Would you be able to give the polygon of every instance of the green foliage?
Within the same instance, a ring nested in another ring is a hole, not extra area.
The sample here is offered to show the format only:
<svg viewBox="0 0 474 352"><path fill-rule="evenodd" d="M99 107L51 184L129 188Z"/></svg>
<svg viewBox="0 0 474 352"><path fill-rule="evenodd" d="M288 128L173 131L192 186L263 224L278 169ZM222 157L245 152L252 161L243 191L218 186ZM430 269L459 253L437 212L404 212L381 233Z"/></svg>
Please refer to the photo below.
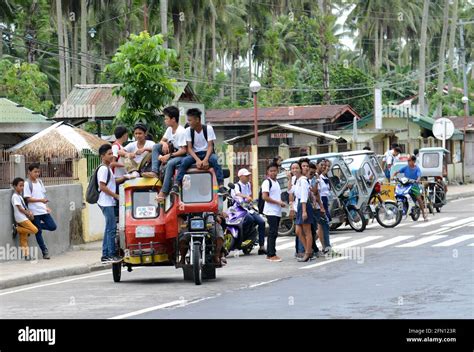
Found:
<svg viewBox="0 0 474 352"><path fill-rule="evenodd" d="M54 106L53 102L43 98L49 91L47 76L39 70L38 65L25 63L19 64L13 63L5 59L0 61L0 96L5 96L15 102L21 104L30 109L48 116Z"/></svg>
<svg viewBox="0 0 474 352"><path fill-rule="evenodd" d="M154 138L159 138L163 132L163 123L157 114L163 107L172 102L175 94L174 84L176 80L171 78L168 62L176 58L174 50L164 48L162 35L151 36L146 32L142 32L138 35L131 35L130 40L119 48L113 59L113 63L106 66L105 74L110 74L115 81L123 84L114 90L114 94L124 97L125 102L115 122L131 127L138 122L143 122L147 124L150 132Z"/></svg>

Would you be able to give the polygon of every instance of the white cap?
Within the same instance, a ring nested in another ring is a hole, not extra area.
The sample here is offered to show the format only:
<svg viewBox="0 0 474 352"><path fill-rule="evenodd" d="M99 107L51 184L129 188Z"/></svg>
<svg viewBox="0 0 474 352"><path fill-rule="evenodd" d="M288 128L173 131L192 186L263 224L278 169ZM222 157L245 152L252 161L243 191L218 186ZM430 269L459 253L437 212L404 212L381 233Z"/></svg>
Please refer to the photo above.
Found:
<svg viewBox="0 0 474 352"><path fill-rule="evenodd" d="M251 175L251 173L245 168L241 169L238 172L238 177Z"/></svg>

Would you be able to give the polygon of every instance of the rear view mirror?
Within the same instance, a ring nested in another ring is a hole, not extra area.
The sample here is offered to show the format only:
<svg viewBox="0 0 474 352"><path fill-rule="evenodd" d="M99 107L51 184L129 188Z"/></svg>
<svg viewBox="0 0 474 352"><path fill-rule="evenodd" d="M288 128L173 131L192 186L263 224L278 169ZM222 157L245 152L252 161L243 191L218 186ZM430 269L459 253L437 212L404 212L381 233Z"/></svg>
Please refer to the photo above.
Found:
<svg viewBox="0 0 474 352"><path fill-rule="evenodd" d="M233 183L229 183L228 186L230 189L235 189L235 185Z"/></svg>

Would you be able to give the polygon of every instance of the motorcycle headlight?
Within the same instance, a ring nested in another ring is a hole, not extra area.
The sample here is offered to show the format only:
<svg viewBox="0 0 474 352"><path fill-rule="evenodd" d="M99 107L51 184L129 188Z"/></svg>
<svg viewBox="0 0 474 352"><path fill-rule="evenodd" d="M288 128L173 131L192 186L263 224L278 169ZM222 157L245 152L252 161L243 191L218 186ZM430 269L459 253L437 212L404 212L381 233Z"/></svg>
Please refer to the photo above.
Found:
<svg viewBox="0 0 474 352"><path fill-rule="evenodd" d="M190 230L194 231L199 230L204 230L204 219L200 218L196 219L191 219L190 222Z"/></svg>

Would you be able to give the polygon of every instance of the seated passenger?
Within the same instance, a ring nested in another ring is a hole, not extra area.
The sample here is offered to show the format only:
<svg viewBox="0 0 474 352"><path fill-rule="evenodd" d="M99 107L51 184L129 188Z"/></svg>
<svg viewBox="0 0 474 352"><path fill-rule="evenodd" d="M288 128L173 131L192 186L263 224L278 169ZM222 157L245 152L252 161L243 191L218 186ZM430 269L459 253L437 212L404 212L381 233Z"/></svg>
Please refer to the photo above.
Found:
<svg viewBox="0 0 474 352"><path fill-rule="evenodd" d="M247 169L243 168L238 171L239 181L235 184L235 188L231 191L231 195L234 201L241 202L245 201L251 203L253 199L252 196L252 186L249 180L251 173ZM254 213L248 212L247 217L250 217L253 221L258 227L259 239L259 247L258 254L260 255L267 254L264 246L265 242L265 221L258 213Z"/></svg>
<svg viewBox="0 0 474 352"><path fill-rule="evenodd" d="M151 172L142 173L144 177L158 177L161 164L162 165L166 165L162 188L157 197L157 201L163 201L170 191L172 178L176 169L186 155L186 139L184 127L179 125L179 109L173 105L164 109L163 113L165 117L164 122L168 127L160 142L153 146L152 157L152 168Z"/></svg>
<svg viewBox="0 0 474 352"><path fill-rule="evenodd" d="M223 186L224 182L223 172L221 167L218 162L218 158L214 151L214 143L216 137L212 126L206 125L202 125L201 120L201 110L194 108L187 110L189 126L186 130L186 134L187 150L188 154L181 162L175 184L171 189L171 193L178 194L186 171L195 163L196 167L201 170L207 170L211 167L214 169L219 187L219 194L226 194L226 188Z"/></svg>

